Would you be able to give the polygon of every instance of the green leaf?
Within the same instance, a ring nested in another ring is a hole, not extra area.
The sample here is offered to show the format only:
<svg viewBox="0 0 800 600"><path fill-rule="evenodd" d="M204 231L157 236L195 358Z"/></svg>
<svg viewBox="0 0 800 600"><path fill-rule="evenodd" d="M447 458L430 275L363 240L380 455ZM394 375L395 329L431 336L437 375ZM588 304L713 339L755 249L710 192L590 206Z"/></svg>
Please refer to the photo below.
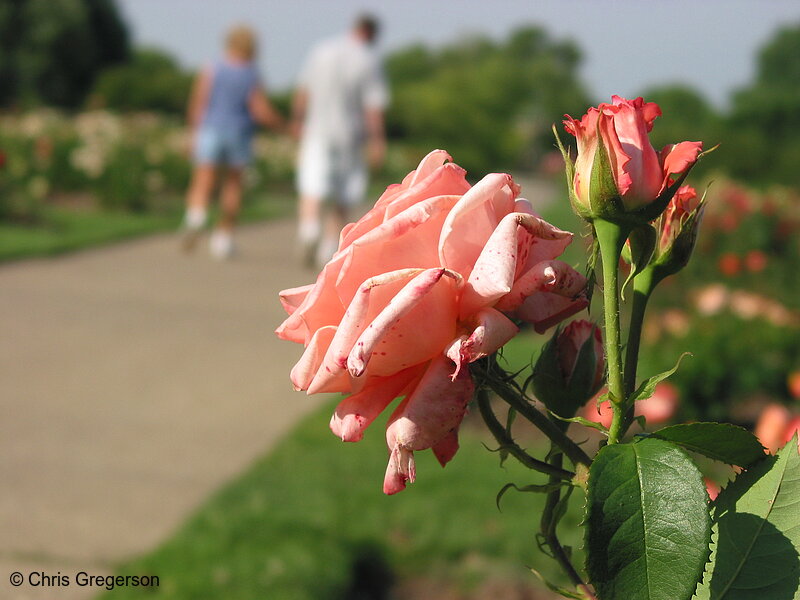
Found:
<svg viewBox="0 0 800 600"><path fill-rule="evenodd" d="M711 560L695 597L698 600L797 600L800 595L800 465L796 436L775 456L769 456L742 474L719 494L713 505L713 528Z"/></svg>
<svg viewBox="0 0 800 600"><path fill-rule="evenodd" d="M731 424L721 423L697 422L699 423L683 424L666 427L651 434L654 436L675 443L686 449L729 464L747 468L754 463L764 458L764 448L753 434L742 428Z"/></svg>
<svg viewBox="0 0 800 600"><path fill-rule="evenodd" d="M628 238L629 246L628 257L626 259L631 265L631 269L628 276L622 286L620 292L622 298L624 301L624 291L629 282L645 268L651 260L656 246L657 236L656 230L650 224L645 224L633 229ZM628 248L627 244L623 249L623 255L627 254L624 249Z"/></svg>
<svg viewBox="0 0 800 600"><path fill-rule="evenodd" d="M640 401L649 398L653 395L656 385L666 379L676 372L679 367L682 360L687 355L691 356L691 353L686 352L681 355L673 368L669 370L653 376L642 382L630 398L631 401Z"/></svg>
<svg viewBox="0 0 800 600"><path fill-rule="evenodd" d="M601 600L687 600L692 596L708 556L710 521L707 506L707 496L700 472L683 450L668 442L654 438L647 438L635 443L607 445L600 450L590 469L587 502L587 570Z"/></svg>
<svg viewBox="0 0 800 600"><path fill-rule="evenodd" d="M565 172L568 188L570 195L573 195L574 175L575 169L574 164L569 154L563 145L557 127L553 123L552 130L557 143L557 146L562 156L565 163Z"/></svg>

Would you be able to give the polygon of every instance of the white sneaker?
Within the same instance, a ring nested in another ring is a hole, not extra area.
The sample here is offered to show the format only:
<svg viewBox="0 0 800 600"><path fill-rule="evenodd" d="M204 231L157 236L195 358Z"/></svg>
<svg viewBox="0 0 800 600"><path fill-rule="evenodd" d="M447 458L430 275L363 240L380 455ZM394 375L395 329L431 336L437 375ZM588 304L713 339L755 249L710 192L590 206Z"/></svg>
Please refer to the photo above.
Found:
<svg viewBox="0 0 800 600"><path fill-rule="evenodd" d="M226 260L232 258L235 253L235 247L233 242L233 238L230 232L219 229L215 229L211 236L209 248L211 256L218 260Z"/></svg>
<svg viewBox="0 0 800 600"><path fill-rule="evenodd" d="M192 251L200 237L205 226L207 218L207 210L194 207L190 207L186 212L182 226L181 243L182 249L186 252Z"/></svg>

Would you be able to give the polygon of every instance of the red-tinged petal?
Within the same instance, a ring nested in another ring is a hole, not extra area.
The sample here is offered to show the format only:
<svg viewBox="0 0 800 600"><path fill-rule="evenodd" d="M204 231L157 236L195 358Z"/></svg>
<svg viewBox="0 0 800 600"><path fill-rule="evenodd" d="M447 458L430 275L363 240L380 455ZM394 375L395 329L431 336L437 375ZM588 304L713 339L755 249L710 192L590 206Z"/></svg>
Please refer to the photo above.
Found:
<svg viewBox="0 0 800 600"><path fill-rule="evenodd" d="M633 100L628 100L622 97L616 95L612 95L612 105L617 106L623 105L632 107L636 110L640 111L648 132L652 129L653 123L656 118L663 113L657 103L649 102L645 102L641 96Z"/></svg>
<svg viewBox="0 0 800 600"><path fill-rule="evenodd" d="M283 290L279 293L280 302L289 316L301 305L305 298L314 286L314 284L307 285Z"/></svg>
<svg viewBox="0 0 800 600"><path fill-rule="evenodd" d="M366 328L371 297L375 289L381 286L388 287L392 296L411 279L421 273L423 269L401 269L370 278L363 283L353 298L340 323L320 367L308 388L309 394L331 392L349 392L354 390L353 382L347 368L347 359L356 341Z"/></svg>
<svg viewBox="0 0 800 600"><path fill-rule="evenodd" d="M451 458L455 450L452 445L452 440L446 440L453 432L457 431L474 391L474 382L466 369L453 382L449 375L453 368L452 362L443 355L433 359L414 391L398 407L390 418L386 433L387 444L390 450L390 457L384 481L384 493L394 494L405 488L406 482L414 482L416 475L412 451L426 449L442 444L440 450L442 458Z"/></svg>
<svg viewBox="0 0 800 600"><path fill-rule="evenodd" d="M580 311L588 306L588 302L585 297L571 298L545 292L538 292L527 298L525 302L514 311L514 316L532 324L537 333L543 333L548 329Z"/></svg>
<svg viewBox="0 0 800 600"><path fill-rule="evenodd" d="M347 365L351 375L357 377L362 375L370 361L376 361L371 368L371 374L384 375L398 371L404 362L410 365L429 359L442 349L453 335L455 326L455 304L459 275L442 268L426 269L409 282L392 298L387 302L376 316L368 319L369 324L354 345L348 357ZM403 331L410 334L409 325L418 332L421 325L425 327L425 335L409 335L402 341L397 338L401 320L407 316Z"/></svg>
<svg viewBox="0 0 800 600"><path fill-rule="evenodd" d="M411 450L421 450L433 447L445 438L451 432L458 428L466 412L466 408L474 393L474 384L468 370L463 370L454 381L450 376L454 365L446 356L439 356L432 360L417 386L411 394L395 411L390 418L386 433L387 443L390 449L399 447Z"/></svg>
<svg viewBox="0 0 800 600"><path fill-rule="evenodd" d="M349 396L339 403L330 421L330 427L332 432L346 442L356 442L361 440L366 429L385 408L407 388L409 384L414 382L421 377L426 365L418 365L392 376L373 378L360 392Z"/></svg>
<svg viewBox="0 0 800 600"><path fill-rule="evenodd" d="M681 175L696 162L699 154L702 150L703 142L695 142L685 141L678 144L668 145L663 148L660 153L660 160L663 176L662 180L661 191L668 186L670 175Z"/></svg>
<svg viewBox="0 0 800 600"><path fill-rule="evenodd" d="M485 244L503 217L512 211L519 188L508 174L493 173L486 176L462 196L449 213L442 227L438 242L438 263L467 277Z"/></svg>
<svg viewBox="0 0 800 600"><path fill-rule="evenodd" d="M523 213L512 213L505 216L492 234L480 254L470 275L463 293L459 314L462 319L484 307L493 305L497 300L512 290L516 273L519 248L519 237L526 232L536 239L571 239L572 234L558 229L534 215Z"/></svg>
<svg viewBox="0 0 800 600"><path fill-rule="evenodd" d="M290 374L290 378L294 386L295 390L306 390L320 366L324 356L333 338L336 331L336 326L327 326L317 330L312 337L301 358L292 369Z"/></svg>
<svg viewBox="0 0 800 600"><path fill-rule="evenodd" d="M449 433L439 442L432 447L434 454L443 468L455 455L459 448L458 434L457 430L454 430Z"/></svg>
<svg viewBox="0 0 800 600"><path fill-rule="evenodd" d="M416 473L414 460L412 451L402 447L395 447L391 449L383 486L383 492L388 495L392 495L404 490L407 482L413 483L416 478Z"/></svg>
<svg viewBox="0 0 800 600"><path fill-rule="evenodd" d="M535 265L520 277L514 284L510 292L498 300L495 309L508 312L516 309L530 296L537 292L549 292L572 299L577 297L584 292L586 285L586 278L563 261L555 260L541 262Z"/></svg>
<svg viewBox="0 0 800 600"><path fill-rule="evenodd" d="M347 306L361 283L367 279L380 273L410 267L431 268L440 266L437 249L438 234L448 212L458 200L458 195L433 197L420 201L367 233L353 243L345 252L345 259L337 280L336 289L342 303Z"/></svg>
<svg viewBox="0 0 800 600"><path fill-rule="evenodd" d="M478 312L472 320L472 330L468 335L460 336L446 349L445 354L456 364L456 369L452 377L456 378L462 366L475 361L494 352L504 345L518 333L519 329L513 322L500 312L492 308L487 308Z"/></svg>

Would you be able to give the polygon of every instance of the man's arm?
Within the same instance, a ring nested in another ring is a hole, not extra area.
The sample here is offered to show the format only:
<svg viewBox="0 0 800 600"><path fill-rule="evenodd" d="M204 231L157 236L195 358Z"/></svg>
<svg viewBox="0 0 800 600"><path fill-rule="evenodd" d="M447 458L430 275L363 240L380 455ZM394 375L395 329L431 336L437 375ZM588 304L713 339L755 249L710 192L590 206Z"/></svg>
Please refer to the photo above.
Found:
<svg viewBox="0 0 800 600"><path fill-rule="evenodd" d="M365 116L367 136L367 157L370 165L374 168L380 168L384 163L386 152L386 140L383 110L378 108L367 108L365 112Z"/></svg>

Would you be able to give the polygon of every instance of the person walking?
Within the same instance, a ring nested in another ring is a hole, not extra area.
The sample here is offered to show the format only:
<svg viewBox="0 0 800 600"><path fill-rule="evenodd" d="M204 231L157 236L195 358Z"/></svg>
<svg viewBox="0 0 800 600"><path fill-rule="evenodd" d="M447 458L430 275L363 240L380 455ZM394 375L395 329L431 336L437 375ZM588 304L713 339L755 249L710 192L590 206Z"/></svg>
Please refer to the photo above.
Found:
<svg viewBox="0 0 800 600"><path fill-rule="evenodd" d="M186 251L192 250L206 225L209 204L220 166L226 166L221 185L221 216L210 237L210 252L214 258L229 259L234 253L233 233L241 205L243 171L251 159L251 143L256 123L276 130L284 127L283 119L270 102L259 76L255 61L257 40L254 33L248 26L238 25L227 33L225 57L216 64L203 70L196 79L189 99L188 120L191 131L194 168L190 185L187 192L182 245Z"/></svg>
<svg viewBox="0 0 800 600"><path fill-rule="evenodd" d="M312 49L301 71L292 105L292 129L300 141L297 170L297 185L299 193L298 222L298 238L304 262L308 267L326 263L337 249L339 232L348 221L353 208L363 200L367 183L365 156L372 167L379 167L384 160L386 147L384 117L389 95L380 60L374 48L380 26L374 17L365 15L358 18L350 32L343 36L321 42ZM324 225L322 221L323 204L329 204Z"/></svg>

